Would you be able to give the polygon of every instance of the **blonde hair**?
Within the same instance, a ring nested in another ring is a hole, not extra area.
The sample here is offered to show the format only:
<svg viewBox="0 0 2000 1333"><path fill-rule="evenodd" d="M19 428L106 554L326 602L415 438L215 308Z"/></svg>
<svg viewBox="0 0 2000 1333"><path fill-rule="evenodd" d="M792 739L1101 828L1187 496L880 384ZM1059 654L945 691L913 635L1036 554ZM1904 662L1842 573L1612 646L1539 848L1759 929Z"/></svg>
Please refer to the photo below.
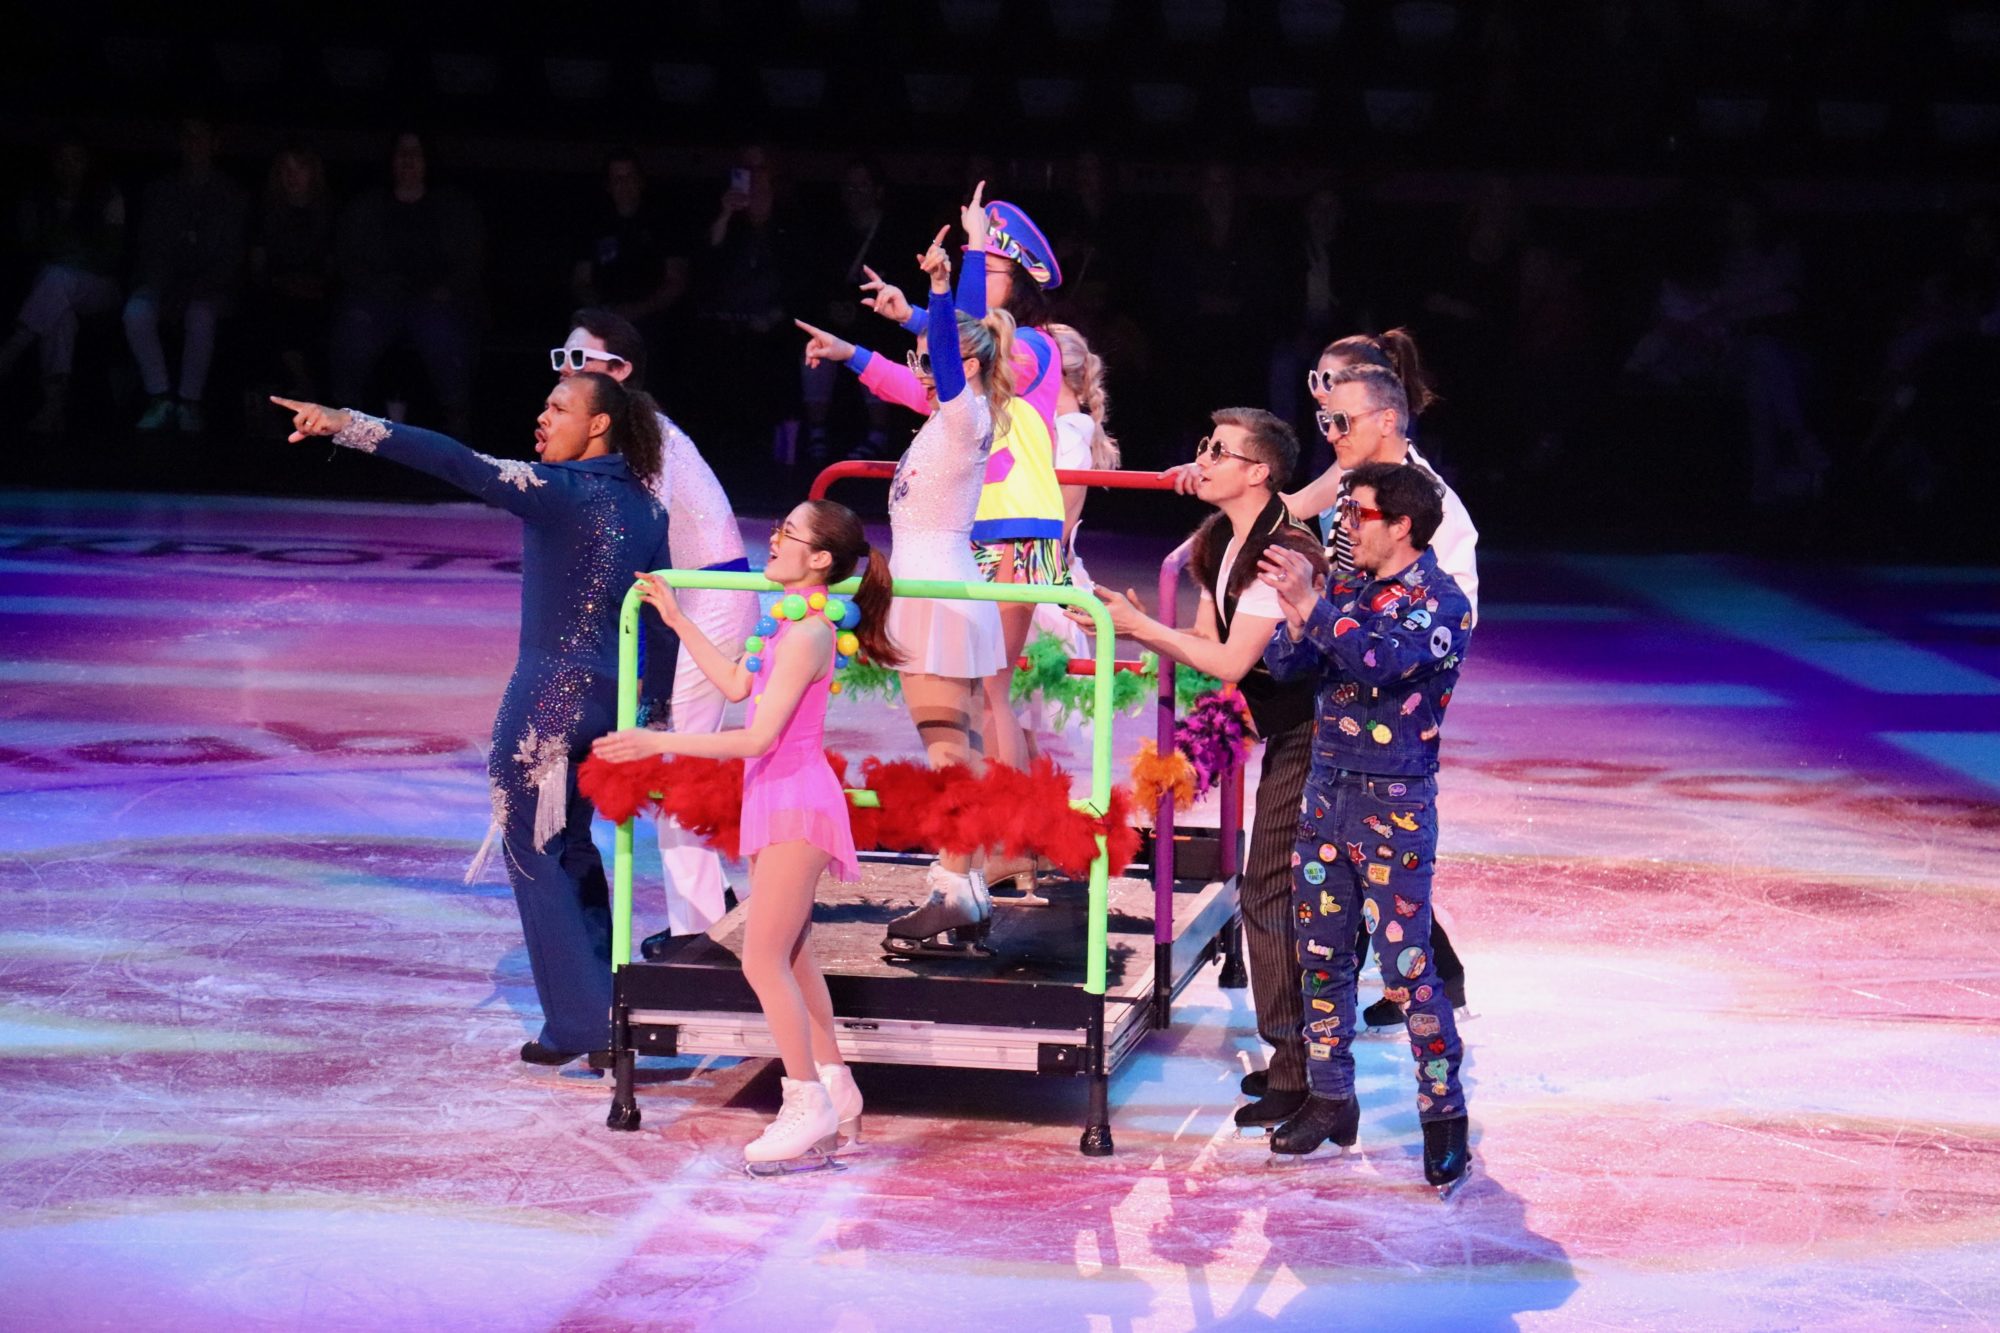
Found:
<svg viewBox="0 0 2000 1333"><path fill-rule="evenodd" d="M1072 326L1052 322L1044 331L1056 341L1061 359L1063 383L1077 399L1080 410L1092 418L1093 430L1090 444L1092 468L1100 470L1119 469L1121 456L1117 442L1106 430L1105 423L1109 410L1108 392L1105 387L1105 367L1102 358L1092 351L1083 335Z"/></svg>
<svg viewBox="0 0 2000 1333"><path fill-rule="evenodd" d="M1015 393L1012 361L1016 326L1013 317L1003 309L996 309L983 319L975 320L968 312L958 312L959 334L962 351L979 362L996 441L1007 433L1011 425L1011 415L1007 408Z"/></svg>

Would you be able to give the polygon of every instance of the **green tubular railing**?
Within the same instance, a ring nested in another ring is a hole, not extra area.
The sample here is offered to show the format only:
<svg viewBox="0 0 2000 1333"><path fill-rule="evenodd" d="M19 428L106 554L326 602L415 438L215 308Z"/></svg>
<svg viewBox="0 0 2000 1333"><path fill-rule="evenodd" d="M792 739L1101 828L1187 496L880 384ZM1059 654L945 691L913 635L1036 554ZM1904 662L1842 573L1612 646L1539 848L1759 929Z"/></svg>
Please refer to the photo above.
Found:
<svg viewBox="0 0 2000 1333"><path fill-rule="evenodd" d="M1082 609L1090 615L1095 631L1092 764L1089 800L1072 804L1100 818L1109 807L1112 763L1112 684L1115 646L1113 630L1103 604L1089 592L1070 586L914 580L896 580L892 588L897 596L1008 603L1053 604ZM1089 880L1085 991L1101 997L1105 992L1108 963L1108 860L1104 836L1099 834ZM622 729L638 725L638 619L643 603L639 584L625 595L620 617L617 725ZM614 970L631 963L633 820L618 825L614 851L612 957ZM781 591L780 586L756 573L668 569L656 571L671 588L762 592ZM833 586L829 591L849 595L860 585L857 577Z"/></svg>

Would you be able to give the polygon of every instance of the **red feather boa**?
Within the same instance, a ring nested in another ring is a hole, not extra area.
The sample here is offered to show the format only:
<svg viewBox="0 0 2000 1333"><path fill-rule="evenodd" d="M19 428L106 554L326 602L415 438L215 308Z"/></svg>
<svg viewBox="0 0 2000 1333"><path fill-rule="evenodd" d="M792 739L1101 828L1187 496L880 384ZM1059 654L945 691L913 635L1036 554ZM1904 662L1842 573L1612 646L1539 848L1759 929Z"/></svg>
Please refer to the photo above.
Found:
<svg viewBox="0 0 2000 1333"><path fill-rule="evenodd" d="M977 777L961 766L938 770L918 761L867 759L862 766L863 785L880 799L879 808L849 806L855 847L919 853L940 851L967 854L986 849L1011 857L1044 857L1069 876L1083 878L1096 854L1096 837L1105 836L1112 870L1129 866L1139 847L1128 788L1114 787L1107 815L1098 819L1070 805L1070 776L1044 756L1024 770L990 762ZM722 855L738 856L744 761L674 756L612 764L592 755L578 770L578 788L603 816L619 824L650 807L670 816ZM837 752L826 752L836 775L846 775L847 763Z"/></svg>

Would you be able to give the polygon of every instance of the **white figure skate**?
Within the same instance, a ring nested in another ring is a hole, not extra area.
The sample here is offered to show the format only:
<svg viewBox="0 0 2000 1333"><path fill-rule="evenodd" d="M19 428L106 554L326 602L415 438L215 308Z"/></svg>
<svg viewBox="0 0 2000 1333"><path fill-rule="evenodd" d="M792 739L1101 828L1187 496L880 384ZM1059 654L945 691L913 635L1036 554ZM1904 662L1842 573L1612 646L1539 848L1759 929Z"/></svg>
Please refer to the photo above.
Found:
<svg viewBox="0 0 2000 1333"><path fill-rule="evenodd" d="M837 1121L838 1152L858 1151L861 1143L861 1117L863 1109L863 1099L849 1068L843 1064L822 1064L817 1067L821 1084L826 1090Z"/></svg>
<svg viewBox="0 0 2000 1333"><path fill-rule="evenodd" d="M782 1078L783 1104L777 1119L744 1150L744 1170L756 1177L784 1175L816 1170L839 1169L839 1164L830 1151L836 1143L839 1123L825 1088L818 1082Z"/></svg>

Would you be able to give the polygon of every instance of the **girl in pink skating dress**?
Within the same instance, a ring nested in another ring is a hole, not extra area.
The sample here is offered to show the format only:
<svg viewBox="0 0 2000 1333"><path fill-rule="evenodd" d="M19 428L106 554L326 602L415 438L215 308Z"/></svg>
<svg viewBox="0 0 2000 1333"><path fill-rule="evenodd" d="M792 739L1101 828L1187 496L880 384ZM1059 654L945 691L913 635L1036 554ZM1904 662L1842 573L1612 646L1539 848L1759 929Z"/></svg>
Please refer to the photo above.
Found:
<svg viewBox="0 0 2000 1333"><path fill-rule="evenodd" d="M744 728L709 734L629 729L598 739L593 753L616 763L667 753L745 760L740 847L751 868L741 969L758 998L784 1066L783 1107L776 1121L745 1150L745 1166L756 1175L824 1164L829 1147L858 1140L861 1097L836 1045L831 1000L809 944L815 886L830 865L843 881L860 878L844 792L821 747L835 663L858 649L888 666L901 660L883 629L892 589L887 558L869 546L858 517L837 502L815 500L796 507L772 533L764 576L786 588L786 595L743 646L743 661L719 649L680 609L670 588L655 575L641 573L646 600L678 635L694 661L730 701L750 700ZM826 595L825 588L850 576L865 557L867 570L853 600Z"/></svg>

